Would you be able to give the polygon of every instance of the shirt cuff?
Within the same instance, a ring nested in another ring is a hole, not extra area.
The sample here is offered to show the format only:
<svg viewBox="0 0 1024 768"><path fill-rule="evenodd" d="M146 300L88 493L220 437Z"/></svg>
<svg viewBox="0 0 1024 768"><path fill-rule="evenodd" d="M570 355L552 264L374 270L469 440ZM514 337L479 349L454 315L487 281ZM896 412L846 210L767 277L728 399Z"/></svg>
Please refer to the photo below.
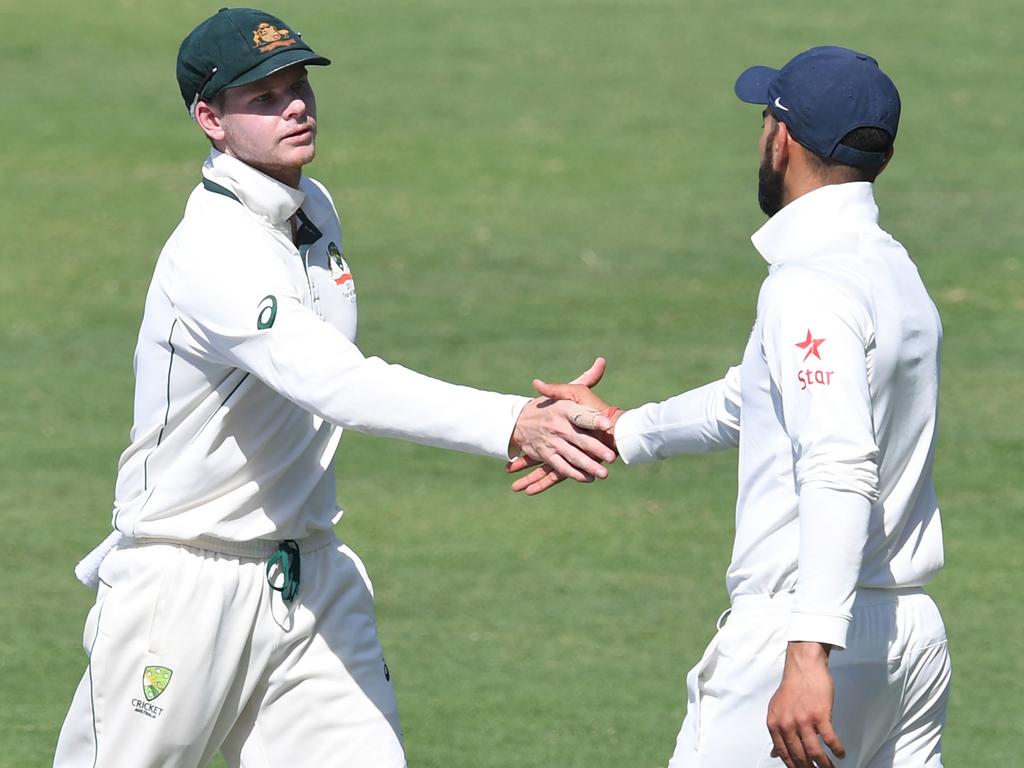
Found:
<svg viewBox="0 0 1024 768"><path fill-rule="evenodd" d="M509 450L516 423L517 423L522 411L531 400L531 398L520 396L511 396L507 396L513 399L510 414L510 422L507 427L503 432L505 436L505 451L507 460L510 461L518 457L512 453Z"/></svg>
<svg viewBox="0 0 1024 768"><path fill-rule="evenodd" d="M644 450L644 443L640 435L639 422L643 419L639 409L626 410L616 421L614 433L615 437L615 445L620 457L625 464L645 463L654 461L657 457Z"/></svg>
<svg viewBox="0 0 1024 768"><path fill-rule="evenodd" d="M788 642L817 642L829 644L840 649L845 649L848 629L851 621L851 617L801 611L792 611L786 637Z"/></svg>

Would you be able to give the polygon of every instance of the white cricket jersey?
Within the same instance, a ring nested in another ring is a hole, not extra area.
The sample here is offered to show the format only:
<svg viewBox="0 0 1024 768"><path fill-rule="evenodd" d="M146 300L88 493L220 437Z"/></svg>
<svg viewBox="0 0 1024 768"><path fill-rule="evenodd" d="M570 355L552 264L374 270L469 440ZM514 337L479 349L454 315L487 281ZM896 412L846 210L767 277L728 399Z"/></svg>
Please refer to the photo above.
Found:
<svg viewBox="0 0 1024 768"><path fill-rule="evenodd" d="M338 512L333 461L343 427L463 451L505 458L512 429L527 398L481 391L446 383L362 354L356 346L356 294L351 272L343 256L339 219L330 196L318 182L303 177L298 191L214 150L202 168L204 180L190 195L183 218L160 254L146 301L135 357L136 390L131 444L120 458L113 525L126 535L192 541L206 537L229 541L299 539L329 527Z"/></svg>
<svg viewBox="0 0 1024 768"><path fill-rule="evenodd" d="M938 313L905 249L878 226L878 212L869 182L821 187L784 207L751 238L771 267L759 295L756 321L740 366L730 369L723 379L660 403L652 403L623 414L616 426L616 443L626 463L739 445L736 535L726 582L731 596L796 591L788 639L819 641L844 647L855 589L922 586L943 564L940 517L931 474L937 425L941 327Z"/></svg>

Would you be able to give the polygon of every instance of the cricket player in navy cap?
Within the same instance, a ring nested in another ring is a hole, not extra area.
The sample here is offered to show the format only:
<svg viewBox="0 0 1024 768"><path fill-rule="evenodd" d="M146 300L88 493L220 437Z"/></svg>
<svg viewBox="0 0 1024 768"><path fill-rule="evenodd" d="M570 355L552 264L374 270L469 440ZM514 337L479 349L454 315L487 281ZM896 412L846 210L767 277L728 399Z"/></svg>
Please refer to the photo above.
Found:
<svg viewBox="0 0 1024 768"><path fill-rule="evenodd" d="M615 453L581 428L608 427L606 418L583 407L476 390L431 378L363 354L356 345L356 289L334 205L324 186L302 174L316 152L317 112L307 68L327 65L292 25L261 10L225 8L196 27L180 46L176 76L186 109L213 146L180 223L168 240L155 267L135 354L136 390L131 442L119 464L113 518L115 532L93 558L99 590L83 636L90 660L63 726L54 760L59 768L199 768L220 751L229 766L400 768L406 764L391 677L378 641L370 582L357 556L336 538L335 452L344 428L506 459L517 451L555 464L581 481L603 476ZM592 382L601 376L602 360L583 377Z"/></svg>
<svg viewBox="0 0 1024 768"><path fill-rule="evenodd" d="M941 738L949 693L950 667L945 631L938 609L922 588L943 565L942 534L932 474L937 425L941 325L937 311L904 247L879 226L872 184L892 159L901 106L896 86L869 55L836 46L804 51L780 69L753 67L740 74L734 89L740 99L763 107L758 199L769 220L751 239L769 266L758 300L755 324L740 363L719 380L662 402L626 411L611 410L614 444L627 464L731 447L739 447L736 535L727 580L731 603L704 655L687 677L687 710L670 768L759 768L784 764L792 768L832 768L837 757L846 768L936 768L942 765ZM583 386L539 384L538 391L603 409L609 407ZM542 466L514 483L515 489L538 493L560 480L559 472Z"/></svg>

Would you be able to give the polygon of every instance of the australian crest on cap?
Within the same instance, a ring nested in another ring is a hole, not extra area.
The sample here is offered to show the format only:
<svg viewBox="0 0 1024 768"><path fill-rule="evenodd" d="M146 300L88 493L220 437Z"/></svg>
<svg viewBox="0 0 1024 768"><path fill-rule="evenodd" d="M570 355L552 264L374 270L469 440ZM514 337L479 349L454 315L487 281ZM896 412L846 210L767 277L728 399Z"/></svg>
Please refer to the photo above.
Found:
<svg viewBox="0 0 1024 768"><path fill-rule="evenodd" d="M280 29L273 24L266 22L261 22L253 31L253 44L262 53L267 53L273 50L294 44L296 40L289 29Z"/></svg>

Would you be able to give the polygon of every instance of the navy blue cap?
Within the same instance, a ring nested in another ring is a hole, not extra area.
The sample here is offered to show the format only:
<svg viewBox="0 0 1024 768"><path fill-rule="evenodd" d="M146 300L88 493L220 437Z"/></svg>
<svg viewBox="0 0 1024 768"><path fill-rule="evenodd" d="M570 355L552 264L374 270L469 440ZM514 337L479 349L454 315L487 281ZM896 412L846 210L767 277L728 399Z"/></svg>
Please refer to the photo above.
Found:
<svg viewBox="0 0 1024 768"><path fill-rule="evenodd" d="M840 143L848 133L858 128L873 127L885 130L895 141L901 108L899 93L891 79L880 69L876 60L868 55L842 47L822 46L800 53L780 69L763 66L750 67L739 76L735 85L735 93L743 101L767 106L775 118L786 125L791 135L801 144L817 154L851 166L873 168L882 167L889 153L861 151Z"/></svg>

